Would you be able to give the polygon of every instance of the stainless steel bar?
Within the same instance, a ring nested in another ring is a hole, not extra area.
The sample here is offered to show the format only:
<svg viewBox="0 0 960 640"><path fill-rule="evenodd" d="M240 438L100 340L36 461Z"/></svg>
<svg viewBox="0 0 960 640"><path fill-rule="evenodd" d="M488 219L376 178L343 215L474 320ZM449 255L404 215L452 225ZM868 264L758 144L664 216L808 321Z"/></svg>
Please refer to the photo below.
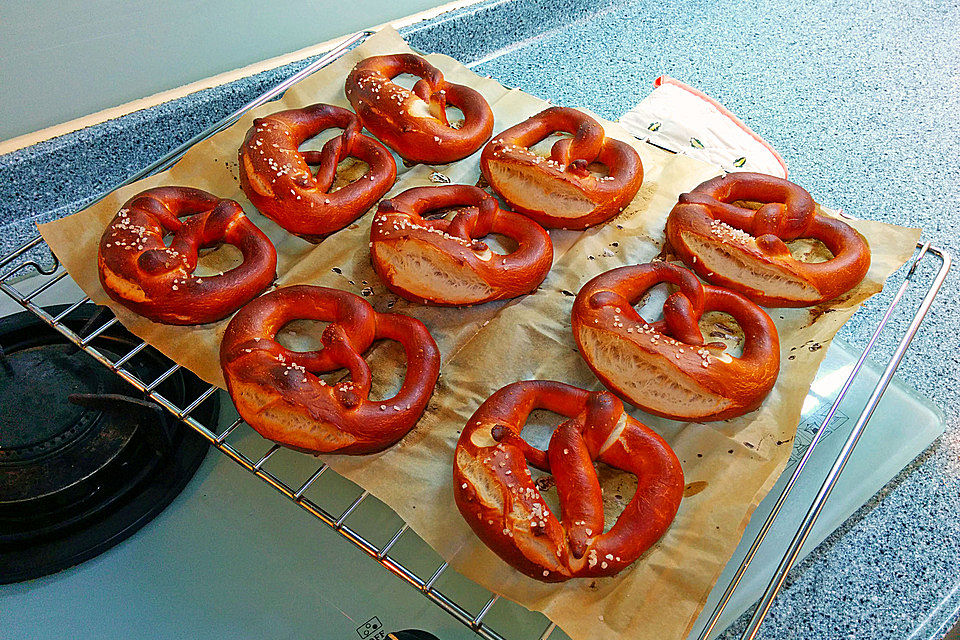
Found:
<svg viewBox="0 0 960 640"><path fill-rule="evenodd" d="M113 317L84 338L81 339L81 346L86 346L104 332L118 322L118 318Z"/></svg>
<svg viewBox="0 0 960 640"><path fill-rule="evenodd" d="M224 452L230 457L240 464L249 471L254 471L253 466L253 461L237 449L228 443L222 443L218 445L219 449Z"/></svg>
<svg viewBox="0 0 960 640"><path fill-rule="evenodd" d="M419 590L426 597L450 615L463 624L472 628L473 618L468 611L435 589L423 590L424 581L407 568L388 557L384 559L382 565L400 578ZM504 640L503 636L484 625L472 630L480 636L488 640Z"/></svg>
<svg viewBox="0 0 960 640"><path fill-rule="evenodd" d="M23 264L15 265L8 271L0 275L0 282L6 283L8 280L12 279L15 274L19 271L25 268L28 264L24 263ZM23 301L23 295L18 293L17 297L18 301Z"/></svg>
<svg viewBox="0 0 960 640"><path fill-rule="evenodd" d="M238 418L222 432L214 438L213 444L219 445L238 427L242 424L243 420L242 418Z"/></svg>
<svg viewBox="0 0 960 640"><path fill-rule="evenodd" d="M68 275L68 274L65 270L53 278L42 284L24 297L24 301L29 301L41 293L45 291L60 281Z"/></svg>
<svg viewBox="0 0 960 640"><path fill-rule="evenodd" d="M340 528L346 519L360 504L369 494L365 489L354 501L338 518L336 522L336 527Z"/></svg>
<svg viewBox="0 0 960 640"><path fill-rule="evenodd" d="M431 589L436 582L449 566L447 562L443 562L435 571L429 580L424 584L423 589L427 590Z"/></svg>
<svg viewBox="0 0 960 640"><path fill-rule="evenodd" d="M180 368L180 364L173 364L167 371L162 374L147 386L145 390L151 392L155 389L167 379Z"/></svg>
<svg viewBox="0 0 960 640"><path fill-rule="evenodd" d="M335 525L336 519L333 515L321 507L311 499L305 497L295 502L305 510L312 514L334 530L339 533L343 533L343 529L336 529Z"/></svg>
<svg viewBox="0 0 960 640"><path fill-rule="evenodd" d="M190 414L198 406L219 390L219 388L215 385L211 385L207 390L194 400L186 407L182 411L178 413L178 417L182 418Z"/></svg>
<svg viewBox="0 0 960 640"><path fill-rule="evenodd" d="M868 400L862 412L820 488L761 598L742 636L741 640L754 640L764 619L772 606L773 599L779 591L788 573L821 512L861 435L884 393L912 340L919 328L950 269L952 262L951 255L924 245L924 253L928 250L941 257L942 265L929 289ZM913 264L895 297L897 301L905 292L919 263L918 259Z"/></svg>
<svg viewBox="0 0 960 640"><path fill-rule="evenodd" d="M500 597L499 594L494 594L481 609L479 613L476 615L471 624L474 629L478 628L481 624L483 619Z"/></svg>
<svg viewBox="0 0 960 640"><path fill-rule="evenodd" d="M437 593L434 591L427 591L423 589L425 581L414 573L409 569L392 558L387 556L381 564L395 574L419 590L425 595L432 593Z"/></svg>
<svg viewBox="0 0 960 640"><path fill-rule="evenodd" d="M115 362L113 368L118 369L134 358L138 354L145 349L149 345L145 342L141 342L136 346Z"/></svg>
<svg viewBox="0 0 960 640"><path fill-rule="evenodd" d="M349 526L343 525L340 529L341 535L370 556L375 557L377 547L375 545Z"/></svg>
<svg viewBox="0 0 960 640"><path fill-rule="evenodd" d="M180 407L158 392L150 392L149 397L175 415L179 414Z"/></svg>
<svg viewBox="0 0 960 640"><path fill-rule="evenodd" d="M17 302L24 306L30 303L22 303L22 297L17 290L7 283L1 280L0 281L0 291L2 291Z"/></svg>
<svg viewBox="0 0 960 640"><path fill-rule="evenodd" d="M255 463L254 468L256 470L260 470L263 465L282 447L278 444L273 444L267 452Z"/></svg>
<svg viewBox="0 0 960 640"><path fill-rule="evenodd" d="M273 486L285 496L289 498L293 494L293 489L285 482L274 473L270 471L254 465L254 474L272 486Z"/></svg>
<svg viewBox="0 0 960 640"><path fill-rule="evenodd" d="M183 422L196 431L202 436L212 443L216 440L216 433L212 430L189 416L182 419Z"/></svg>
<svg viewBox="0 0 960 640"><path fill-rule="evenodd" d="M383 547L377 552L377 559L381 560L386 557L390 550L400 538L404 532L408 530L408 526L405 522L403 525Z"/></svg>
<svg viewBox="0 0 960 640"><path fill-rule="evenodd" d="M40 274L46 276L53 275L59 267L59 262L54 255L54 264L49 269L45 268L34 260L30 259L18 264L12 266L10 270L0 275L0 283L5 283L9 280L18 272L28 267L32 267ZM22 295L16 296L22 300ZM27 243L31 245L36 243Z"/></svg>
<svg viewBox="0 0 960 640"><path fill-rule="evenodd" d="M909 276L929 250L929 242L921 245L906 279L901 285L901 289L889 305L864 349L841 388L838 394L793 473L781 492L733 577L726 588L710 617L698 636L698 640L706 640L713 631L735 591L763 542L810 458L826 433L826 427L834 417L838 409L889 321L909 282Z"/></svg>
<svg viewBox="0 0 960 640"><path fill-rule="evenodd" d="M4 267L8 264L12 262L17 258L36 246L43 240L41 236L39 234L22 245L11 253L0 259L0 268ZM0 278L1 282L7 278Z"/></svg>
<svg viewBox="0 0 960 640"><path fill-rule="evenodd" d="M59 323L71 313L84 304L91 301L90 297L85 297L80 300L74 303L66 309L53 318L54 324Z"/></svg>
<svg viewBox="0 0 960 640"><path fill-rule="evenodd" d="M294 494L295 501L299 501L303 495L316 480L325 472L328 467L326 464L322 464L310 477L307 481L303 483L300 487Z"/></svg>

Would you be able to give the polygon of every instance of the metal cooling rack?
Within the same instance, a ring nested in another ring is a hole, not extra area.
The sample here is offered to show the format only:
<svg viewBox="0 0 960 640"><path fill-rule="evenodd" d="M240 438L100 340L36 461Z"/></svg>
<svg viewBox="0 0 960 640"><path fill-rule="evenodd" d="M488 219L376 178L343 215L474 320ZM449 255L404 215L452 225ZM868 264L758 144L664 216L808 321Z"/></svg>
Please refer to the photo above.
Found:
<svg viewBox="0 0 960 640"><path fill-rule="evenodd" d="M314 516L481 637L491 640L504 640L504 636L484 621L500 597L493 593L475 613L436 587L449 565L443 561L429 575L419 573L391 555L391 550L409 529L405 523L382 545L374 544L347 522L369 495L364 489L337 515L304 494L330 469L324 463L304 478L283 478L276 472L265 469L265 465L282 446L262 439L266 451L254 459L226 440L240 429L253 430L239 418L222 430L203 424L191 416L192 411L219 392L219 388L212 385L182 408L155 390L181 367L174 363L155 380L142 380L126 366L149 345L142 341L116 360L91 345L94 339L119 321L112 316L97 327L87 326L76 332L64 324L69 315L91 299L86 296L53 315L37 302L41 295L69 276L39 235L0 260L0 290L208 440L218 450ZM946 277L953 261L948 253L927 243L919 245L913 261L868 343L776 503L698 638L703 640L711 634L784 503L839 407L911 284L922 277L929 278L927 289L844 445L756 607L741 640L753 640L766 615L860 437ZM171 166L189 147L236 122L243 113L272 99L301 79L332 61L373 32L363 31L352 36L290 78L213 125L167 155L124 181L119 187ZM32 256L43 250L52 256L52 267L46 267ZM538 640L547 640L557 627L544 618L545 626ZM919 268L931 260L939 263L934 272ZM24 283L38 284L28 291L20 290ZM22 280L34 270L37 276Z"/></svg>
<svg viewBox="0 0 960 640"><path fill-rule="evenodd" d="M91 345L95 339L118 322L112 314L76 332L66 325L71 314L83 305L91 302L89 297L83 297L53 315L36 301L41 294L66 278L69 274L60 267L55 257L53 268L45 268L34 260L15 260L31 250L48 249L42 238L37 237L0 261L0 271L13 264L0 278L0 289L84 351L100 362L205 438L221 452L324 523L396 575L417 589L425 596L482 637L491 640L503 640L503 636L484 623L484 619L499 597L493 593L477 612L473 612L439 590L435 584L449 567L445 561L424 577L390 555L391 549L409 529L405 523L390 536L386 544L378 545L350 526L348 519L370 494L362 490L346 508L338 513L333 513L305 494L330 469L325 463L303 478L280 477L285 474L265 469L266 463L282 446L262 439L264 454L253 458L226 440L230 435L240 435L238 429L253 430L240 418L218 431L218 426L203 424L191 415L193 410L222 390L213 384L182 407L155 390L181 366L170 360L170 367L153 380L143 380L126 367L149 345L141 340L123 356L113 357ZM539 639L546 640L556 627L551 622L542 633ZM32 270L40 275L18 283L19 277ZM28 292L20 290L25 283L32 287Z"/></svg>

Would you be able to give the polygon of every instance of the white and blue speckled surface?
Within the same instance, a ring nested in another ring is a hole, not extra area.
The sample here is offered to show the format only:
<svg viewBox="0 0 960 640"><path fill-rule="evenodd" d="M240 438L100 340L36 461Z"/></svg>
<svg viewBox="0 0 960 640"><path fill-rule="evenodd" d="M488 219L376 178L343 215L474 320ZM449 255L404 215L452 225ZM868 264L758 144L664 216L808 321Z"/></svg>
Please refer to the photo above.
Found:
<svg viewBox="0 0 960 640"><path fill-rule="evenodd" d="M794 3L783 0L690 2L535 0L490 0L409 27L403 33L415 48L448 54L503 82L560 104L585 106L613 120L645 96L657 75L667 74L700 88L729 107L783 154L794 180L808 188L819 201L862 217L924 228L924 238L952 251L958 244L960 229L954 222L960 190L960 157L954 149L960 138L960 7L955 0L866 1ZM960 276L952 274L900 368L901 374L946 411L948 432L793 571L762 629L762 638L940 638L960 607L960 317L955 311L960 295ZM0 256L34 235L33 223L66 215L305 64L297 63L133 114L0 157ZM850 345L862 348L893 292L887 291L870 302L840 333ZM902 312L878 347L876 361L885 362L911 316ZM907 295L906 307L920 299L916 292Z"/></svg>

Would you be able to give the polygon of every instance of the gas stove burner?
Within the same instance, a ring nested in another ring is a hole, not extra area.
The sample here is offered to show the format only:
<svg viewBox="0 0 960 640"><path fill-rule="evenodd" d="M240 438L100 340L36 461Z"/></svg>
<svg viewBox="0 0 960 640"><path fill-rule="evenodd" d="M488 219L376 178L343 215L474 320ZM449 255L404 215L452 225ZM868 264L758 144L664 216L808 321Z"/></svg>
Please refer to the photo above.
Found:
<svg viewBox="0 0 960 640"><path fill-rule="evenodd" d="M208 442L139 394L136 390L32 314L22 313L0 319L0 584L23 581L58 571L93 557L130 536L165 508L182 490L206 456ZM157 387L157 391L182 407L209 387L187 371L179 370ZM109 357L117 360L140 342L117 323L90 344ZM170 367L170 360L148 347L125 366L142 380L154 380ZM89 303L72 312L65 324L76 332L96 318L101 323L109 320L109 311ZM216 398L210 398L190 414L211 425L219 412ZM53 316L67 307L49 307Z"/></svg>

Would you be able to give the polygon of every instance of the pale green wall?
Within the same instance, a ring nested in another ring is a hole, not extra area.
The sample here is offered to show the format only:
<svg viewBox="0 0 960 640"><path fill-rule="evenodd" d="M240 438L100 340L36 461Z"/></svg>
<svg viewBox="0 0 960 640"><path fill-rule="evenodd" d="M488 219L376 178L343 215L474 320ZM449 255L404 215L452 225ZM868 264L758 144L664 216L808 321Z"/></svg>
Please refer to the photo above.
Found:
<svg viewBox="0 0 960 640"><path fill-rule="evenodd" d="M58 0L4 0L0 2L0 140L4 140L314 44L445 3L441 0L218 0L191 2L184 0Z"/></svg>

